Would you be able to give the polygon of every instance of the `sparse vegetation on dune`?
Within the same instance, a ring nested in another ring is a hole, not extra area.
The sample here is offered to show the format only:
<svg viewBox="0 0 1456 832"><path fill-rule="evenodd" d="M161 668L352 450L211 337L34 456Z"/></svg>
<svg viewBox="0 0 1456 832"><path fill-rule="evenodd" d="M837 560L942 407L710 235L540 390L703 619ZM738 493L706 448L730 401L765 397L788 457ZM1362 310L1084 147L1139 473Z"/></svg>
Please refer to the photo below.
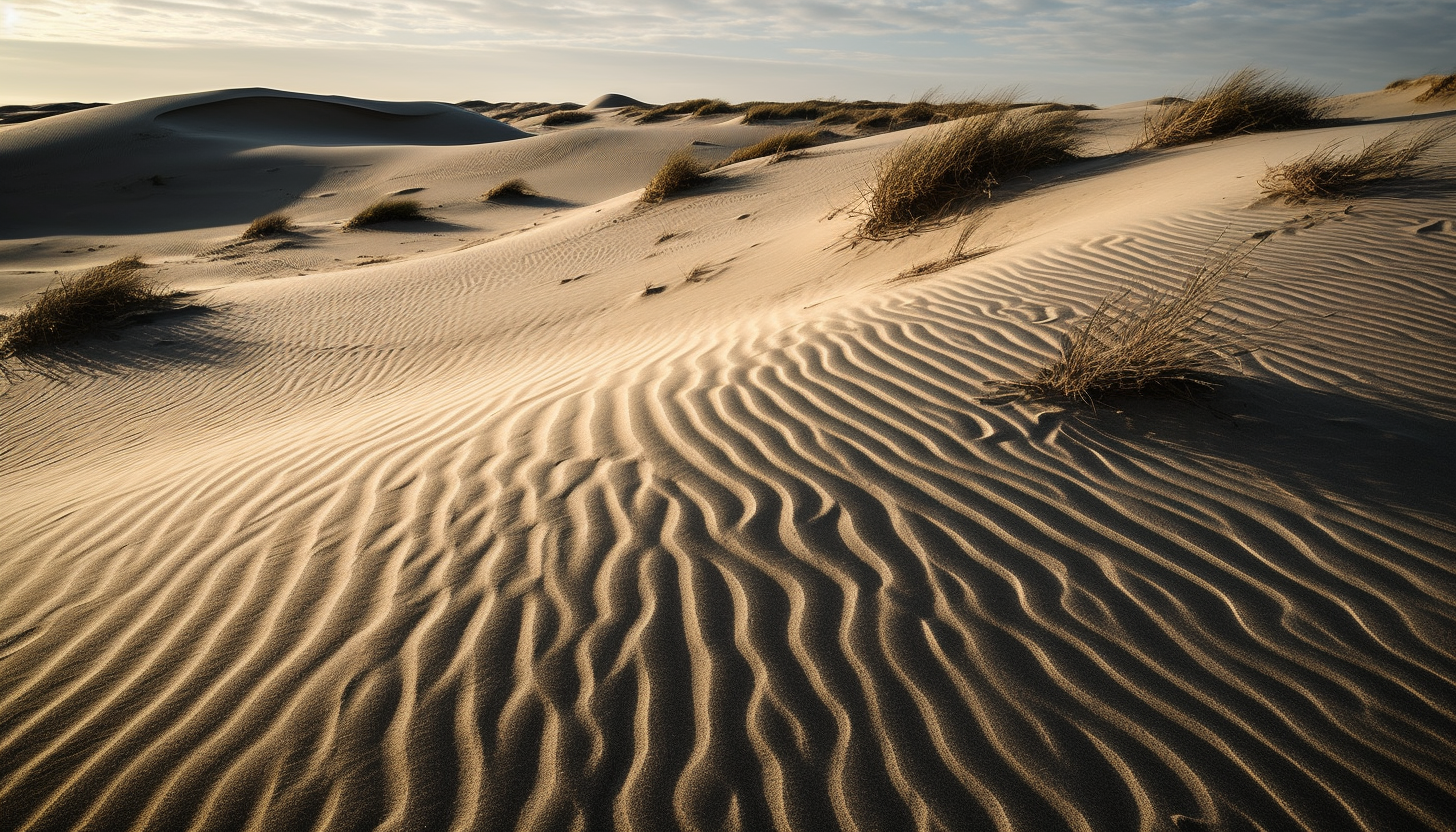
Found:
<svg viewBox="0 0 1456 832"><path fill-rule="evenodd" d="M754 144L736 150L715 167L722 167L753 159L781 154L814 146L820 139L819 131L811 129L786 131L772 136Z"/></svg>
<svg viewBox="0 0 1456 832"><path fill-rule="evenodd" d="M1217 387L1217 374L1249 348L1230 321L1213 321L1212 308L1223 298L1222 287L1229 278L1248 274L1241 267L1253 247L1247 246L1208 260L1175 291L1151 291L1140 296L1129 291L1105 297L1088 318L1063 336L1059 356L1027 377L991 382L997 389L1031 399L1060 399L1091 406L1108 398L1156 395L1189 398Z"/></svg>
<svg viewBox="0 0 1456 832"><path fill-rule="evenodd" d="M423 211L421 203L413 199L385 198L365 208L345 223L344 229L355 229L384 222L405 221L418 221L430 219Z"/></svg>
<svg viewBox="0 0 1456 832"><path fill-rule="evenodd" d="M1442 76L1431 76L1421 80L1430 82L1427 90L1416 97L1416 102L1424 102L1447 99L1456 96L1456 74Z"/></svg>
<svg viewBox="0 0 1456 832"><path fill-rule="evenodd" d="M552 112L545 117L541 123L547 127L577 124L594 120L596 114L575 108L574 110L560 110Z"/></svg>
<svg viewBox="0 0 1456 832"><path fill-rule="evenodd" d="M498 200L505 198L524 198L541 196L540 192L531 187L523 178L512 178L497 185L483 195L482 199L486 201Z"/></svg>
<svg viewBox="0 0 1456 832"><path fill-rule="evenodd" d="M645 188L639 202L647 204L659 203L668 197L703 183L708 178L703 175L707 172L707 167L693 156L690 150L684 149L670 156Z"/></svg>
<svg viewBox="0 0 1456 832"><path fill-rule="evenodd" d="M242 240L255 240L295 231L297 228L288 215L277 213L255 219L241 235Z"/></svg>
<svg viewBox="0 0 1456 832"><path fill-rule="evenodd" d="M1321 90L1312 86L1286 82L1266 71L1250 68L1244 68L1215 82L1203 93L1191 101L1171 103L1148 115L1138 147L1164 148L1252 132L1297 129L1311 126L1328 117L1332 107Z"/></svg>
<svg viewBox="0 0 1456 832"><path fill-rule="evenodd" d="M870 239L885 239L908 233L923 225L940 221L975 198L989 198L993 189L1007 178L1075 158L1082 143L1082 115L1075 111L1036 113L1025 110L1002 109L935 128L930 134L908 141L880 161L872 182L865 187L860 236Z"/></svg>
<svg viewBox="0 0 1456 832"><path fill-rule="evenodd" d="M135 313L166 308L175 304L175 294L163 291L141 273L147 266L138 257L130 256L89 270L74 278L59 280L17 314L0 322L0 359L36 352L114 327Z"/></svg>
<svg viewBox="0 0 1456 832"><path fill-rule="evenodd" d="M1383 181L1417 176L1435 171L1435 167L1422 159L1436 145L1456 135L1456 125L1448 124L1435 125L1415 133L1395 132L1371 143L1358 153L1338 154L1338 143L1323 145L1307 156L1269 168L1259 184L1266 194L1292 201L1342 196Z"/></svg>

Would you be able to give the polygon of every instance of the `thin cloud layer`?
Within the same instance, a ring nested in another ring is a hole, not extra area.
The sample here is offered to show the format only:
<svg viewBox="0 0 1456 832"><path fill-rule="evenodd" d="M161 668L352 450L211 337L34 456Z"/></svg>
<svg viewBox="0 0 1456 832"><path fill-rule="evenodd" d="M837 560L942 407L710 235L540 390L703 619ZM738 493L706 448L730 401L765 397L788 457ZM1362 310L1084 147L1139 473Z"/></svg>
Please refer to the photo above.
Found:
<svg viewBox="0 0 1456 832"><path fill-rule="evenodd" d="M1295 0L1288 2L1241 0L867 0L651 0L631 3L606 0L389 0L353 3L336 0L14 0L5 4L8 38L113 44L222 42L267 45L344 44L454 45L525 40L594 46L635 45L668 41L824 41L840 36L889 38L932 33L961 42L1003 47L1088 49L1089 44L1180 50L1214 39L1277 37L1317 40L1334 33L1367 38L1366 44L1393 44L1411 36L1427 42L1448 29L1456 1L1392 0L1379 4L1352 0Z"/></svg>

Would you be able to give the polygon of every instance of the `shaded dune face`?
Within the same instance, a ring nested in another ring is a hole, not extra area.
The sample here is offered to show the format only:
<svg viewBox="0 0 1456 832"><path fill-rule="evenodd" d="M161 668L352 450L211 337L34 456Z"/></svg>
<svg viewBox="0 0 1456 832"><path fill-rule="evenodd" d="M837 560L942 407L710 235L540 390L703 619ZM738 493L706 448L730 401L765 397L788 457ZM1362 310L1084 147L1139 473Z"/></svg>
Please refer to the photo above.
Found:
<svg viewBox="0 0 1456 832"><path fill-rule="evenodd" d="M182 107L156 116L157 125L197 133L256 141L260 143L314 146L375 145L455 145L491 142L527 135L520 131L476 113L444 105L417 105L399 112L313 99L260 96L247 96Z"/></svg>

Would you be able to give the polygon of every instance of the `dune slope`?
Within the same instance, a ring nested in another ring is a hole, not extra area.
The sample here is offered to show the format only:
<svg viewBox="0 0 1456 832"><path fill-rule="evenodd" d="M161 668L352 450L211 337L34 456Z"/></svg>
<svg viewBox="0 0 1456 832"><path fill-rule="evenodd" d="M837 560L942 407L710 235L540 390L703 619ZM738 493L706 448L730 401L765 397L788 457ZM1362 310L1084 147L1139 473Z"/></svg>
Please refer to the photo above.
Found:
<svg viewBox="0 0 1456 832"><path fill-rule="evenodd" d="M135 328L79 350L82 371L18 379L0 400L0 760L0 828L19 830L107 829L1456 830L1456 498L1448 474L1456 460L1456 196L1427 182L1394 187L1346 202L1295 207L1259 202L1255 183L1266 162L1392 129L1381 123L1253 137L1048 171L997 202L975 235L997 251L918 282L894 279L910 263L945 253L957 228L883 245L846 245L859 183L903 134L832 145L786 162L737 164L699 192L643 209L631 193L560 209L520 232L402 263L221 286L206 298L211 312ZM1147 401L1087 412L991 400L989 383L1053 355L1059 333L1112 290L1173 285L1210 251L1262 237L1226 307L1262 346L1207 407ZM1136 113L1103 115L1106 135L1133 133Z"/></svg>

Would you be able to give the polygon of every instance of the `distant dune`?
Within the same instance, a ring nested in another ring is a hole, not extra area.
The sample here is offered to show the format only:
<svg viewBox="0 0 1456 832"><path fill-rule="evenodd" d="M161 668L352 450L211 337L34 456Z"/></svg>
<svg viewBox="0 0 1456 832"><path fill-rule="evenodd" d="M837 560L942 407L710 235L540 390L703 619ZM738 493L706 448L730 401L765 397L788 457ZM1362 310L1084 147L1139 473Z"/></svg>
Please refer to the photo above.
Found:
<svg viewBox="0 0 1456 832"><path fill-rule="evenodd" d="M1353 151L1394 132L1456 122L1456 112L1405 87L1334 99L1331 121L1130 153L1152 104L1082 111L1080 157L978 181L959 208L883 241L864 238L866 200L891 153L944 138L956 122L883 130L728 112L638 124L615 112L534 135L454 104L376 102L247 88L115 104L0 128L0 312L16 315L56 280L137 254L156 283L191 294L90 339L0 364L0 830L999 830L1009 832L1456 830L1456 196L1440 172L1456 166L1456 141L1432 149L1433 172L1302 205L1264 197L1267 169L1335 142ZM1095 407L1010 398L992 382L1035 372L1105 298L1176 289L1211 257L1238 247L1248 254L1207 317L1248 347L1206 399L1107 399ZM639 197L666 160L685 149L701 170L792 128L813 145L734 163L650 206ZM412 199L425 218L344 229L359 211L383 199ZM587 108L645 105L610 94ZM1069 111L1021 107L1016 119Z"/></svg>

